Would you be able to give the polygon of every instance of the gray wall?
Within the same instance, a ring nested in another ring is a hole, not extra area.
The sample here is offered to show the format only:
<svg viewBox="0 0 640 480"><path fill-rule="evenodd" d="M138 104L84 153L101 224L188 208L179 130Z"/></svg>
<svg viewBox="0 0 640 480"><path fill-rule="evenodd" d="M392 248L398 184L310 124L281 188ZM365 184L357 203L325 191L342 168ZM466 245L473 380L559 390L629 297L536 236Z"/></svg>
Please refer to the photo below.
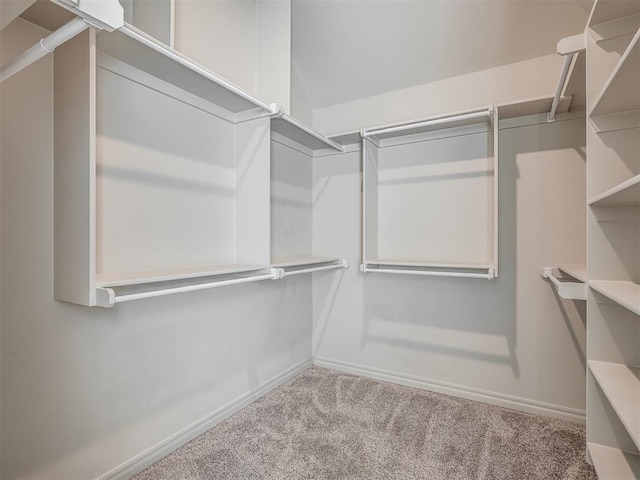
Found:
<svg viewBox="0 0 640 480"><path fill-rule="evenodd" d="M540 124L500 131L499 278L494 281L458 278L418 277L386 274L360 273L361 160L359 152L315 159L314 167L314 249L343 255L354 265L349 270L333 275L316 275L314 282L314 355L321 364L500 404L582 421L585 407L585 302L561 301L538 273L539 266L586 262L584 118L550 124Z"/></svg>
<svg viewBox="0 0 640 480"><path fill-rule="evenodd" d="M88 479L97 477L205 417L311 357L311 279L303 276L280 282L265 282L133 302L108 309L82 307L53 301L53 147L52 60L51 55L1 84L0 216L1 270L0 276L1 372L2 478ZM43 32L19 19L1 32L2 62L41 39Z"/></svg>

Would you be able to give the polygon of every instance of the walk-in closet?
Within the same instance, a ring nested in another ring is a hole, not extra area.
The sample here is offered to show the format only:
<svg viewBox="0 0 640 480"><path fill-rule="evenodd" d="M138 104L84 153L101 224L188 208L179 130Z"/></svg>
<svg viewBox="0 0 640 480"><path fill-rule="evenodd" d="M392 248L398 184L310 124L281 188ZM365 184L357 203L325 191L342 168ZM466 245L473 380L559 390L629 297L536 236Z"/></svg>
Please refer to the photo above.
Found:
<svg viewBox="0 0 640 480"><path fill-rule="evenodd" d="M0 478L10 480L316 479L321 480L640 479L640 0L0 0Z"/></svg>

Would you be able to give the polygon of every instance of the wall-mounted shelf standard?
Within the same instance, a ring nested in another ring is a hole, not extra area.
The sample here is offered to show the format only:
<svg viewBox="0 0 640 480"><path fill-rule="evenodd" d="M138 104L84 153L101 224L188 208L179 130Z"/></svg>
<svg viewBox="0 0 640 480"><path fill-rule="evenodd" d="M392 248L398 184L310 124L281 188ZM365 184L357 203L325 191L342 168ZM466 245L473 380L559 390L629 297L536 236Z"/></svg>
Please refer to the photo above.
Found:
<svg viewBox="0 0 640 480"><path fill-rule="evenodd" d="M589 442L587 446L590 455L598 477L602 479L629 480L637 480L640 476L640 455L625 452L619 449L608 447L595 443Z"/></svg>
<svg viewBox="0 0 640 480"><path fill-rule="evenodd" d="M540 271L541 277L549 280L556 290L561 298L575 300L587 300L587 286L584 280L577 282L559 278L554 272L554 267L542 267ZM578 266L565 266L563 267L558 266L558 270L565 272L572 277L580 280L580 277L585 278L586 267Z"/></svg>
<svg viewBox="0 0 640 480"><path fill-rule="evenodd" d="M640 368L636 368L625 365L592 360L588 362L589 369L603 392L638 449L640 449Z"/></svg>
<svg viewBox="0 0 640 480"><path fill-rule="evenodd" d="M494 279L497 275L498 124L498 111L491 107L385 127L362 130L363 148L363 252L361 272ZM443 203L447 203L451 209L442 209Z"/></svg>

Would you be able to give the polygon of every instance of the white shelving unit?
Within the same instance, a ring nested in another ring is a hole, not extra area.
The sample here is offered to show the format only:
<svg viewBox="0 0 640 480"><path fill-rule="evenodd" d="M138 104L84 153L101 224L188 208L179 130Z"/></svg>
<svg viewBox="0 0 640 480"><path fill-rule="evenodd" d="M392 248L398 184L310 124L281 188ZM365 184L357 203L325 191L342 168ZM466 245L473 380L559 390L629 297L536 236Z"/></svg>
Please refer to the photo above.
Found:
<svg viewBox="0 0 640 480"><path fill-rule="evenodd" d="M590 117L587 123L588 215L588 254L587 343L587 429L588 451L600 479L640 479L640 338L640 175L640 144L638 140L640 121L640 2L616 2L612 0L596 0L587 29L587 108Z"/></svg>
<svg viewBox="0 0 640 480"><path fill-rule="evenodd" d="M339 257L314 254L312 241L313 217L313 162L315 157L322 154L343 153L346 149L336 142L325 137L292 117L280 113L271 118L271 266L278 271L279 277L339 269L348 267L348 263Z"/></svg>
<svg viewBox="0 0 640 480"><path fill-rule="evenodd" d="M137 29L127 25L113 33L90 29L57 48L54 63L55 134L55 298L84 305L111 306L119 302L167 294L275 278L270 266L269 238L270 226L270 117L278 112L277 106L265 103Z"/></svg>
<svg viewBox="0 0 640 480"><path fill-rule="evenodd" d="M362 130L363 146L363 251L362 272L479 278L491 279L497 276L497 204L498 112L492 107L385 127ZM443 201L452 205L445 218L441 215Z"/></svg>

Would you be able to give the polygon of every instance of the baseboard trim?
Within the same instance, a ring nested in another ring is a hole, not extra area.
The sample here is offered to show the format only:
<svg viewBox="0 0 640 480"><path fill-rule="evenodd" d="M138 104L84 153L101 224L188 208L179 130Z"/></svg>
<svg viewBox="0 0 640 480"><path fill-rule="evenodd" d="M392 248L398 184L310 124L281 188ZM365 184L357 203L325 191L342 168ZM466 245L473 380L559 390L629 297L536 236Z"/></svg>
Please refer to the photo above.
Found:
<svg viewBox="0 0 640 480"><path fill-rule="evenodd" d="M108 472L95 480L127 480L173 451L216 425L271 391L309 368L313 365L313 361L309 359L295 365L266 381L255 390L242 395L197 421Z"/></svg>
<svg viewBox="0 0 640 480"><path fill-rule="evenodd" d="M419 377L385 370L372 368L359 365L316 357L313 364L317 366L374 379L458 397L511 409L564 420L584 425L586 421L586 412L581 410L498 393Z"/></svg>

